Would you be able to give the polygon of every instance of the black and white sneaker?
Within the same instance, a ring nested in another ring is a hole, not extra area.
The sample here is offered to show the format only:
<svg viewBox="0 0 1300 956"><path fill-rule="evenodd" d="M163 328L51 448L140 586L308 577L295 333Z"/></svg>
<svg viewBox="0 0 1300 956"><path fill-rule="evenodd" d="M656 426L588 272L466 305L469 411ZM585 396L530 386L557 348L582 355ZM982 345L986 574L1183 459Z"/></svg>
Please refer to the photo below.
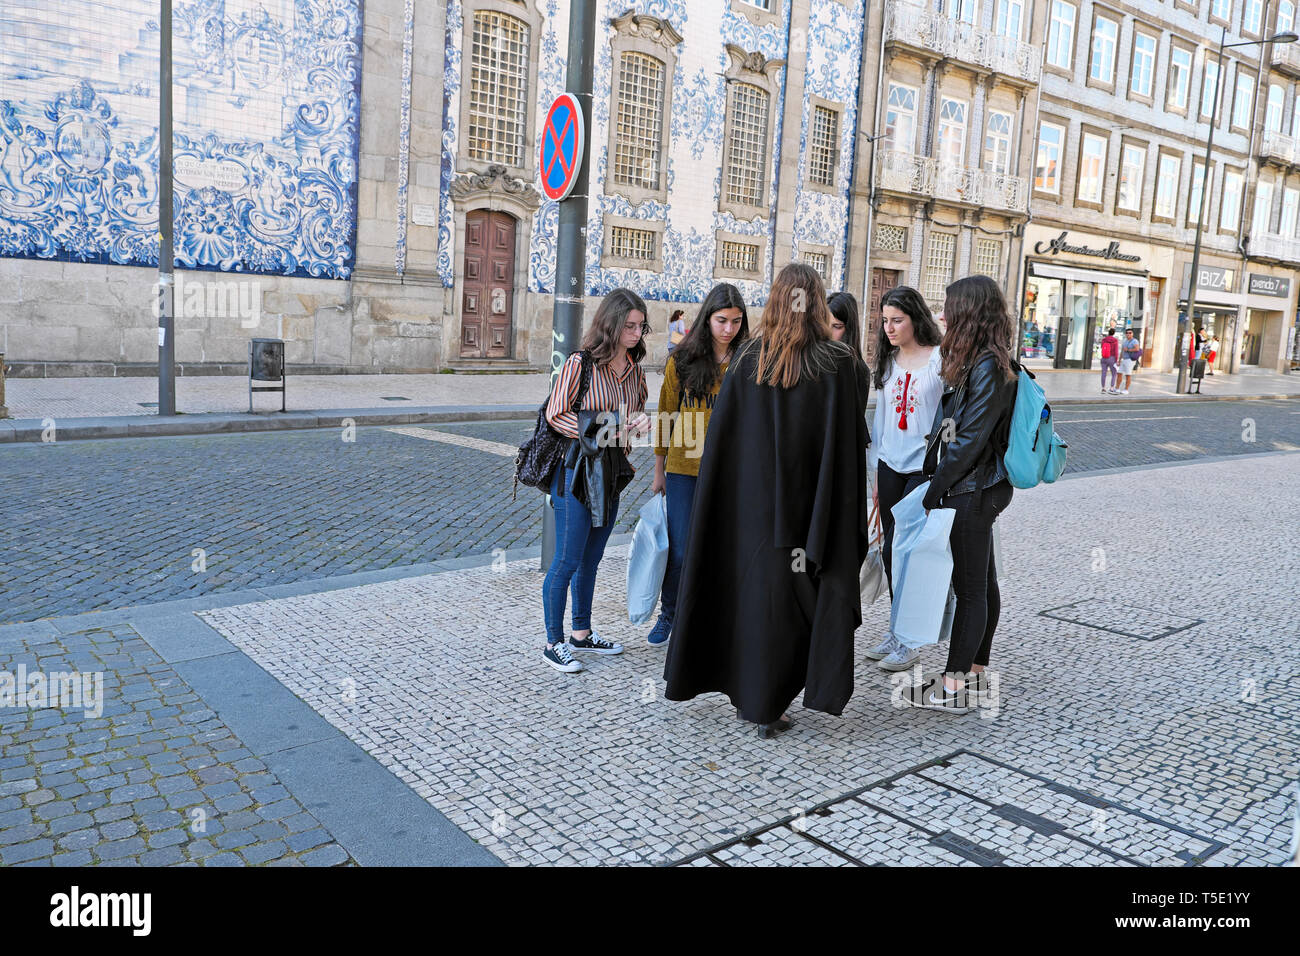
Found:
<svg viewBox="0 0 1300 956"><path fill-rule="evenodd" d="M965 687L969 702L973 705L979 704L983 701L992 699L994 695L990 687L986 670L977 673L967 672L965 679ZM925 674L923 680L942 679L942 672L932 674Z"/></svg>
<svg viewBox="0 0 1300 956"><path fill-rule="evenodd" d="M581 639L571 636L569 642L573 650L604 655L618 655L623 653L624 649L621 644L608 641L602 637L593 629L587 638Z"/></svg>
<svg viewBox="0 0 1300 956"><path fill-rule="evenodd" d="M544 660L553 667L565 673L575 673L583 670L584 666L581 662L573 658L569 645L565 642L559 642L554 644L548 644L544 654Z"/></svg>
<svg viewBox="0 0 1300 956"><path fill-rule="evenodd" d="M937 710L953 714L966 714L972 709L969 697L964 686L956 691L947 691L944 686L942 676L929 678L919 685L907 688L902 695L902 699L906 704L920 708Z"/></svg>

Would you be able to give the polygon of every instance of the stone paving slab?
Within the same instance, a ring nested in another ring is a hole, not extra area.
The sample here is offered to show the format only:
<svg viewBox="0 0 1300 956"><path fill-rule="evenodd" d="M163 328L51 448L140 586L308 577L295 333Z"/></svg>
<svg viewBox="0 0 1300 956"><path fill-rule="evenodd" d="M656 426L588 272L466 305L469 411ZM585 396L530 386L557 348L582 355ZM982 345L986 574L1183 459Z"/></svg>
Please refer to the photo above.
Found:
<svg viewBox="0 0 1300 956"><path fill-rule="evenodd" d="M0 675L73 673L102 675L101 707L90 708L84 696L72 707L38 706L0 707L0 865L350 865L356 862L307 807L284 788L281 778L209 707L208 702L126 624L67 633L30 631L24 636L7 633L0 641Z"/></svg>
<svg viewBox="0 0 1300 956"><path fill-rule="evenodd" d="M894 707L901 686L860 657L884 627L888 609L882 601L867 609L858 641L857 691L841 719L793 707L796 726L777 740L761 741L718 694L681 704L662 700L662 650L648 647L622 615L626 548L611 549L599 574L595 606L598 629L628 647L622 657L594 659L582 675L559 675L541 663L540 575L534 562L512 562L202 612L205 620L482 845L509 864L594 863L737 865L780 862L953 864L1278 865L1288 857L1300 767L1300 637L1291 585L1300 571L1293 521L1300 476L1294 454L1073 479L1020 493L1001 521L1004 607L992 662L1001 688L996 704L962 718ZM1156 638L1149 629L1101 629L1041 612L1095 601L1108 620L1167 618L1199 622ZM1140 533L1102 520L1128 499L1143 504ZM1204 531L1207 493L1222 536ZM927 671L943 665L940 648L922 652Z"/></svg>

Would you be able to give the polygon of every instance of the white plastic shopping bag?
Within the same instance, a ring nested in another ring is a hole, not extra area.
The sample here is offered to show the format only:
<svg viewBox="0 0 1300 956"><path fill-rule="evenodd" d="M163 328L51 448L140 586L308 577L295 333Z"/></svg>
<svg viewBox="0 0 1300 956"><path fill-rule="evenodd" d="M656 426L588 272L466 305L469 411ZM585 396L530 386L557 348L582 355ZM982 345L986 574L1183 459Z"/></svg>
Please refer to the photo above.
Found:
<svg viewBox="0 0 1300 956"><path fill-rule="evenodd" d="M878 512L869 510L869 527L875 529L870 541L869 552L860 569L859 578L861 605L864 609L868 607L882 595L888 592L888 580L883 563L882 548L883 539Z"/></svg>
<svg viewBox="0 0 1300 956"><path fill-rule="evenodd" d="M949 539L955 514L954 509L936 508L926 515L922 502L929 485L926 481L892 508L895 524L892 552L894 599L891 611L891 631L899 642L910 648L936 643L939 639L948 602L953 565Z"/></svg>
<svg viewBox="0 0 1300 956"><path fill-rule="evenodd" d="M627 596L629 621L635 625L643 625L649 622L654 613L661 591L668 558L669 547L667 525L666 498L664 494L656 494L640 508L639 519L633 533L627 568Z"/></svg>

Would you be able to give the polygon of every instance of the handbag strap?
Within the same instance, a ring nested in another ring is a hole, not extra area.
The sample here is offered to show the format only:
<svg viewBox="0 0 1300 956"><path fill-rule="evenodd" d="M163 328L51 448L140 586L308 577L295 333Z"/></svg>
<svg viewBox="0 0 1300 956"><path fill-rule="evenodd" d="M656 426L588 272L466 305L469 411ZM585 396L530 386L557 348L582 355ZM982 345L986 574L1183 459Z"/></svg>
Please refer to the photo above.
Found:
<svg viewBox="0 0 1300 956"><path fill-rule="evenodd" d="M576 398L570 410L575 413L580 410L590 385L591 374L593 362L591 352L583 348L580 352L581 365L579 391Z"/></svg>

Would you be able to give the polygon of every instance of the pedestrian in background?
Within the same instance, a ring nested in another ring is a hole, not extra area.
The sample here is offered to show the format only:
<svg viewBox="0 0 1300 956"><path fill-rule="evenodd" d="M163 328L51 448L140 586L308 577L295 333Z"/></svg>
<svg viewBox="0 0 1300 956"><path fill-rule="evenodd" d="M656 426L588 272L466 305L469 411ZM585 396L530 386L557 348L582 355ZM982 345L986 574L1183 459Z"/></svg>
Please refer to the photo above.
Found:
<svg viewBox="0 0 1300 956"><path fill-rule="evenodd" d="M1132 373L1137 366L1142 352L1140 343L1134 330L1131 328L1126 330L1124 340L1122 344L1122 357L1120 365L1120 374L1123 378L1122 394L1127 395L1131 385Z"/></svg>
<svg viewBox="0 0 1300 956"><path fill-rule="evenodd" d="M1214 374L1213 366L1219 350L1220 345L1217 335L1212 334L1209 339L1207 346L1206 361L1207 359L1207 374L1212 375Z"/></svg>
<svg viewBox="0 0 1300 956"><path fill-rule="evenodd" d="M735 351L749 336L748 312L742 295L733 284L717 284L707 295L689 332L667 362L658 403L660 421L665 414L674 416L670 434L664 435L657 429L652 493L666 493L669 550L660 599L660 614L647 639L652 647L667 644L675 617L682 564L689 534L694 496L706 434L715 400Z"/></svg>
<svg viewBox="0 0 1300 956"><path fill-rule="evenodd" d="M645 354L644 336L649 330L646 305L638 294L620 287L604 297L584 337L581 349L591 355L590 383L577 413L572 409L578 397L582 374L582 351L570 355L558 374L546 410L546 419L555 430L570 439L568 453L551 481L550 500L555 512L556 541L552 560L543 583L543 600L547 637L544 661L566 674L581 671L584 666L571 655L574 650L602 655L622 654L622 646L601 637L590 625L596 573L617 517L618 499L616 492L602 524L594 527L592 509L575 495L572 479L582 411L628 414L631 420L619 423L624 433L644 434L650 426L644 411L648 387L640 363ZM566 598L572 590L572 636L566 643L564 631Z"/></svg>
<svg viewBox="0 0 1300 956"><path fill-rule="evenodd" d="M1102 392L1109 394L1118 394L1119 373L1117 367L1119 355L1119 342L1115 334L1115 329L1112 325L1101 341L1101 366ZM1107 387L1108 375L1111 379L1111 386Z"/></svg>
<svg viewBox="0 0 1300 956"><path fill-rule="evenodd" d="M955 513L950 539L953 560L952 585L957 599L946 670L905 691L903 701L913 706L957 714L969 712L971 702L988 693L985 670L989 662L991 643L1000 615L1000 598L992 542L993 523L1010 503L1013 494L1003 463L1010 420L1017 390L1017 378L1009 348L1015 327L998 284L985 275L962 278L947 288L944 312L949 325L943 341L941 375L947 387L932 422L925 469L932 476L922 503L928 512L937 507L953 508Z"/></svg>
<svg viewBox="0 0 1300 956"><path fill-rule="evenodd" d="M893 595L891 554L894 529L893 507L926 479L922 472L928 430L942 395L940 343L943 337L922 295L912 287L900 286L887 291L881 299L881 325L876 337L872 375L877 394L873 420L870 430L869 475L874 476L872 503L882 533L882 559ZM904 670L912 665L920 653L899 643L888 629L879 644L865 655L888 671Z"/></svg>
<svg viewBox="0 0 1300 956"><path fill-rule="evenodd" d="M685 337L687 331L684 319L684 310L676 309L671 315L668 327L668 342L667 351L670 356Z"/></svg>
<svg viewBox="0 0 1300 956"><path fill-rule="evenodd" d="M820 275L805 263L786 265L775 278L757 336L738 349L715 404L698 480L678 610L665 667L668 700L687 700L711 691L727 694L740 716L759 725L759 735L766 738L791 726L786 709L803 688L805 707L839 715L853 690L854 632L861 622L859 570L868 550L866 467L865 375L851 349L830 339L830 316Z"/></svg>

